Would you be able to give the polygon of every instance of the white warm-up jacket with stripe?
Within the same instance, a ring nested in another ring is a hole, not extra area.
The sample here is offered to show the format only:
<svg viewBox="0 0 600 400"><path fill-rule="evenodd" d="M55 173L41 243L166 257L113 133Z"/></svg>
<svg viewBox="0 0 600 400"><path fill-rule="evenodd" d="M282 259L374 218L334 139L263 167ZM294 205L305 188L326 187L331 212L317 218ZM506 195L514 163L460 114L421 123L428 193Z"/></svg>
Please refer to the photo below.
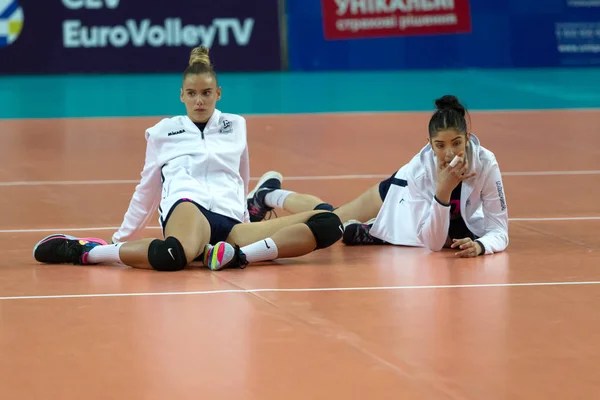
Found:
<svg viewBox="0 0 600 400"><path fill-rule="evenodd" d="M225 113L215 110L202 133L196 125L186 116L177 116L164 119L145 131L146 145L145 163L141 175L141 179L136 188L119 230L112 237L114 243L129 241L148 223L158 208L160 214L160 220L164 218L176 201L182 198L188 198L213 212L244 222L249 221L245 198L248 192L250 168L247 141L246 120L238 115Z"/></svg>
<svg viewBox="0 0 600 400"><path fill-rule="evenodd" d="M405 165L395 174L393 182L371 229L370 234L391 244L421 247L434 251L440 251L446 242L451 218L449 206L443 205L434 198L437 187L437 173L438 163L432 148L428 143L409 163ZM476 171L477 175L462 182L460 205L461 215L468 228L484 246L486 255L503 251L509 243L508 230L508 214L501 173L494 154L480 145L480 141L475 135L471 134L468 148L466 152L469 164L469 172Z"/></svg>

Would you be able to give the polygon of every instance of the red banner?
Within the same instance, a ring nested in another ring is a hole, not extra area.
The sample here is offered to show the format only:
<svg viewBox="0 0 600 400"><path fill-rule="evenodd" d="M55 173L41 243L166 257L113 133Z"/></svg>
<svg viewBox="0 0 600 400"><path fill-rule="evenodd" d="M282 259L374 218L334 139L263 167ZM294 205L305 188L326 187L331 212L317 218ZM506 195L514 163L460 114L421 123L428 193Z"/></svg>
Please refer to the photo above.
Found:
<svg viewBox="0 0 600 400"><path fill-rule="evenodd" d="M471 21L469 0L321 0L325 38L329 40L420 35L471 33Z"/></svg>

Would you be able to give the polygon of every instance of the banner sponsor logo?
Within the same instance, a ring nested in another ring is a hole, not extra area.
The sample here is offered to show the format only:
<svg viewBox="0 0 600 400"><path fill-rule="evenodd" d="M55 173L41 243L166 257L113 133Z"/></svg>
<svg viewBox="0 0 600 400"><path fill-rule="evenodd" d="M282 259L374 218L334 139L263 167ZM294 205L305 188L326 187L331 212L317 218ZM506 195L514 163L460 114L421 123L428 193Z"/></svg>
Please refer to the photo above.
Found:
<svg viewBox="0 0 600 400"><path fill-rule="evenodd" d="M24 30L24 12L15 0L0 0L0 65L0 73L73 73L182 72L192 48L202 45L209 47L211 58L219 71L258 71L277 70L281 69L280 36L278 14L278 0L262 0L258 3L241 0L223 0L196 5L186 0L173 0L168 2L149 2L145 0L62 0L49 4L47 0L30 0L24 2L28 20Z"/></svg>
<svg viewBox="0 0 600 400"><path fill-rule="evenodd" d="M467 33L471 31L471 21L469 0L322 0L322 8L325 39L349 39L422 35Z"/></svg>

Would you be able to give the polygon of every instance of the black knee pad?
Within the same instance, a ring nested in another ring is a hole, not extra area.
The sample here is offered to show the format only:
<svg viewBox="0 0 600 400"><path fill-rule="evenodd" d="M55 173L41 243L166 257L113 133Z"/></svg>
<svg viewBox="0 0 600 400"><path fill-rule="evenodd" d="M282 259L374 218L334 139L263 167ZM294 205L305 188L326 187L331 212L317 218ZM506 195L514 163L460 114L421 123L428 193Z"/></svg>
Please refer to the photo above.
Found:
<svg viewBox="0 0 600 400"><path fill-rule="evenodd" d="M311 230L316 240L317 245L316 249L321 249L326 248L332 245L342 238L343 234L343 225L339 217L335 214L331 212L324 212L311 216L306 223L306 224Z"/></svg>
<svg viewBox="0 0 600 400"><path fill-rule="evenodd" d="M148 260L153 269L160 271L178 271L184 269L187 264L187 261L183 247L178 239L173 237L169 237L164 240L157 239L151 242L148 251Z"/></svg>
<svg viewBox="0 0 600 400"><path fill-rule="evenodd" d="M314 210L321 210L330 211L334 211L335 208L330 204L328 203L321 203L314 208Z"/></svg>

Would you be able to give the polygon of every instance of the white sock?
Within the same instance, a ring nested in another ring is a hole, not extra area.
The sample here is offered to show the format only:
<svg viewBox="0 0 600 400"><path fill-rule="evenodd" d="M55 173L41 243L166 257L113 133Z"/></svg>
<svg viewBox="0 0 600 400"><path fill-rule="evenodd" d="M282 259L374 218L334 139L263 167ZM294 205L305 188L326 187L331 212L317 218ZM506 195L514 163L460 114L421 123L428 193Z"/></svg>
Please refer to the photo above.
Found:
<svg viewBox="0 0 600 400"><path fill-rule="evenodd" d="M104 263L118 263L122 264L119 254L119 250L123 243L117 243L119 244L102 245L94 247L88 254L87 257L86 262L91 264Z"/></svg>
<svg viewBox="0 0 600 400"><path fill-rule="evenodd" d="M294 193L294 192L281 189L277 189L265 195L265 204L270 207L277 208L283 208L283 205L286 199L289 195Z"/></svg>
<svg viewBox="0 0 600 400"><path fill-rule="evenodd" d="M246 256L247 261L250 263L264 261L268 261L275 260L278 256L278 251L277 247L274 242L271 238L268 238L243 247L242 246L241 250Z"/></svg>

